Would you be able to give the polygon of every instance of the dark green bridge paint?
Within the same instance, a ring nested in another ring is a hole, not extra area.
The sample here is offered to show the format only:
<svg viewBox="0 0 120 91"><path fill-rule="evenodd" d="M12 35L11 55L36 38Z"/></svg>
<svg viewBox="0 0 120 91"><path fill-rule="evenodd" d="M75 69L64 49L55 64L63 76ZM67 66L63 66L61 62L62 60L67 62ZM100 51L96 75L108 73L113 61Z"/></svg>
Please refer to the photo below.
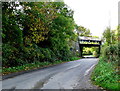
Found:
<svg viewBox="0 0 120 91"><path fill-rule="evenodd" d="M99 49L99 53L100 55L100 51L101 47L100 48L101 44L101 40L100 39L96 39L92 38L90 40L90 37L86 37L82 38L79 37L78 39L79 47L80 57L82 57L83 49L83 47L98 47ZM89 44L80 43L82 42L87 42ZM90 42L96 43L98 44L93 44Z"/></svg>

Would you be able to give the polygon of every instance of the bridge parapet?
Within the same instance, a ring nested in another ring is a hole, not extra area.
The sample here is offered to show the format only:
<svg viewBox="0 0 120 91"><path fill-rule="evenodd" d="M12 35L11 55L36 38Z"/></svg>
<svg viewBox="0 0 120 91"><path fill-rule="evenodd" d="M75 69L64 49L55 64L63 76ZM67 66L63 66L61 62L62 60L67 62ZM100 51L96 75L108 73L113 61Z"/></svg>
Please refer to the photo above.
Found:
<svg viewBox="0 0 120 91"><path fill-rule="evenodd" d="M101 46L101 39L99 38L87 37L80 37L79 35L78 40L80 44L100 44Z"/></svg>
<svg viewBox="0 0 120 91"><path fill-rule="evenodd" d="M80 52L80 57L82 57L83 47L98 47L99 49L99 54L100 52L101 39L92 37L80 37L79 35L78 40Z"/></svg>

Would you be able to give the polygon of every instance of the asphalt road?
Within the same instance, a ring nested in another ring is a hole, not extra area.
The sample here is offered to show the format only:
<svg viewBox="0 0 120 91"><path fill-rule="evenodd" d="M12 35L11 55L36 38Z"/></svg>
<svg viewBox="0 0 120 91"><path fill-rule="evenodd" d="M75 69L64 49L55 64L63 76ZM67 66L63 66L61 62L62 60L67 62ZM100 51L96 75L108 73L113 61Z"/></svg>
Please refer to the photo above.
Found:
<svg viewBox="0 0 120 91"><path fill-rule="evenodd" d="M97 87L92 85L89 78L91 73L91 72L96 64L97 64L98 60L97 58L83 58L85 59L75 60L77 61L72 61L58 65L50 67L36 71L32 72L17 76L16 77L7 79L2 81L2 89L97 89Z"/></svg>

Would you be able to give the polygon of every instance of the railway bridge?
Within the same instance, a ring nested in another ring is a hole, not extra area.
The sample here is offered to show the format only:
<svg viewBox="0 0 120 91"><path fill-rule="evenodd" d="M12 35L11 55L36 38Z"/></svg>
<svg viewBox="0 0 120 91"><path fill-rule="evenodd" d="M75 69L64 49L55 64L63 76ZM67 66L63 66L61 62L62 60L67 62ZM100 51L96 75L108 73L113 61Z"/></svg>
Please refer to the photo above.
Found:
<svg viewBox="0 0 120 91"><path fill-rule="evenodd" d="M101 43L101 39L97 38L89 37L80 37L79 35L78 39L79 47L80 57L84 56L82 55L83 51L83 47L98 47L99 49L99 53L100 55L100 51L101 47L100 49Z"/></svg>

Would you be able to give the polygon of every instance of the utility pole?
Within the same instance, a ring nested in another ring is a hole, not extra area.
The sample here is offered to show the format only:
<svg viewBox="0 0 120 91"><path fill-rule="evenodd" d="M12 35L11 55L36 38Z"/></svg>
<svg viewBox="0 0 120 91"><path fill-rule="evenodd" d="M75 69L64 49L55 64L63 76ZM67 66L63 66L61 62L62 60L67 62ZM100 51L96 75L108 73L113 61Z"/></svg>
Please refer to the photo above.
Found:
<svg viewBox="0 0 120 91"><path fill-rule="evenodd" d="M111 42L111 44L113 40L112 39L112 35L111 24L111 11L109 9L109 24L110 32Z"/></svg>
<svg viewBox="0 0 120 91"><path fill-rule="evenodd" d="M118 26L120 23L120 0L118 3Z"/></svg>

